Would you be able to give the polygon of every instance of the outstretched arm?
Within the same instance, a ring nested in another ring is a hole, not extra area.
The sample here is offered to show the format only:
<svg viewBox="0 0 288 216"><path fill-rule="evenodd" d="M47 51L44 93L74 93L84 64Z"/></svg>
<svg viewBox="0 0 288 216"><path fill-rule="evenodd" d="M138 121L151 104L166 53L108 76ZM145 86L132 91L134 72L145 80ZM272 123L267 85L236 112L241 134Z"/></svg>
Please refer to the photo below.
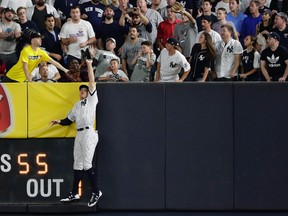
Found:
<svg viewBox="0 0 288 216"><path fill-rule="evenodd" d="M94 73L92 65L93 60L91 59L87 59L86 61L88 73L89 87L90 92L93 92L95 90L96 86L95 77L94 78Z"/></svg>

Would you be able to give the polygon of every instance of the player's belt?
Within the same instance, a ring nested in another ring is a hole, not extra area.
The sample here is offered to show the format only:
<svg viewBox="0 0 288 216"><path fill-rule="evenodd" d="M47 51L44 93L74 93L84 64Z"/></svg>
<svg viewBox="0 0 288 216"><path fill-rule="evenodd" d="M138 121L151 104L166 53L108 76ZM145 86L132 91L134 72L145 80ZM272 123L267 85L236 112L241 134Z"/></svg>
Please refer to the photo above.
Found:
<svg viewBox="0 0 288 216"><path fill-rule="evenodd" d="M77 131L82 131L86 129L89 129L89 126L85 126L87 127L79 128L78 127Z"/></svg>

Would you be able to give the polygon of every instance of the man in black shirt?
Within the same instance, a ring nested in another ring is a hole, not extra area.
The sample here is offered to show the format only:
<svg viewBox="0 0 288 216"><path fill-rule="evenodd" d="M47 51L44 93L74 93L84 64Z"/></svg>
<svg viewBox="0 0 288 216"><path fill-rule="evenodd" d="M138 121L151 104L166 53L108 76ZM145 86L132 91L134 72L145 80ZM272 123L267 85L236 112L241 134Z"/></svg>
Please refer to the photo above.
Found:
<svg viewBox="0 0 288 216"><path fill-rule="evenodd" d="M261 56L261 70L264 76L267 81L276 81L283 82L286 80L288 73L288 50L281 46L279 46L280 37L279 34L275 33L276 32L272 32L268 35L267 44L267 48L262 51Z"/></svg>

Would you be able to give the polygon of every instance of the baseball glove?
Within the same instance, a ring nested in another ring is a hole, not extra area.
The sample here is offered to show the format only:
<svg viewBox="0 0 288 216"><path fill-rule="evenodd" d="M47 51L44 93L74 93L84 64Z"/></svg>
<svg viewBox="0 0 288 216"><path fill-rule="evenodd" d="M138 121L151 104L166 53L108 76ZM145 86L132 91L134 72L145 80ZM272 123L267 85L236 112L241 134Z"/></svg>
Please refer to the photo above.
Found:
<svg viewBox="0 0 288 216"><path fill-rule="evenodd" d="M183 12L184 8L182 4L178 2L175 2L172 6L171 8L173 12L178 13L179 13Z"/></svg>

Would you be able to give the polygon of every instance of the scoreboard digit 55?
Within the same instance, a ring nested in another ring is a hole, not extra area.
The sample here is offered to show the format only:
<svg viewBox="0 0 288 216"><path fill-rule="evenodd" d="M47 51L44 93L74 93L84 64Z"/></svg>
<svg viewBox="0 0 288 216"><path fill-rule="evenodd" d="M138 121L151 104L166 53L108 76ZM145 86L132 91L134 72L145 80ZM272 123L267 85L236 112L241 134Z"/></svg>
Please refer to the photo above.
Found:
<svg viewBox="0 0 288 216"><path fill-rule="evenodd" d="M1 139L0 144L0 182L1 188L0 203L9 204L19 204L23 203L28 204L46 203L48 204L59 203L60 198L66 196L71 189L73 174L73 145L74 139ZM83 193L80 185L79 190L79 194Z"/></svg>

